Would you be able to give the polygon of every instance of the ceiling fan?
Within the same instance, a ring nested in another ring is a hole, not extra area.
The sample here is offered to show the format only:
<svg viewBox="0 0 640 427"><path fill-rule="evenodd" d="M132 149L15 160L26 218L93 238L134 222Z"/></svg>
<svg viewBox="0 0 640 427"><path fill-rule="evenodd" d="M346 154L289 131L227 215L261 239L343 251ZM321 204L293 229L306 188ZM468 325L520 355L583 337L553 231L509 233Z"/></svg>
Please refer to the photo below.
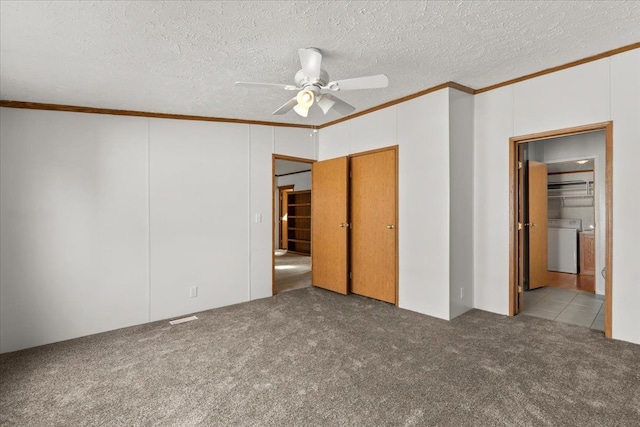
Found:
<svg viewBox="0 0 640 427"><path fill-rule="evenodd" d="M332 108L340 114L345 115L354 112L356 108L329 93L322 91L334 91L364 89L384 88L388 86L388 78L384 74L333 81L330 81L328 73L322 67L322 54L318 48L303 48L298 51L302 69L295 74L295 85L290 85L271 83L243 82L235 82L235 86L244 87L264 87L279 88L291 91L298 91L297 95L272 113L276 115L285 114L292 109L302 117L307 117L309 109L315 102L325 114Z"/></svg>

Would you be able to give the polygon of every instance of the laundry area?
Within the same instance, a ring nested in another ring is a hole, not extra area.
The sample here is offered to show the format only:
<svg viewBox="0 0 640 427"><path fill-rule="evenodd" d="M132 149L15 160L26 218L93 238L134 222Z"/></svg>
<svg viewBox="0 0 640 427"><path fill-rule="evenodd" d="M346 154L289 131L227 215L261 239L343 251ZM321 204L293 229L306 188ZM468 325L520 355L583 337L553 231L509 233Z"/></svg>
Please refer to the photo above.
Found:
<svg viewBox="0 0 640 427"><path fill-rule="evenodd" d="M528 205L527 209L533 216L536 209L546 211L546 218L530 218L525 225L530 227L527 231L529 237L527 275L529 280L525 280L524 305L523 314L549 319L600 330L604 330L604 307L605 291L604 247L606 227L605 214L605 170L604 136L601 131L587 134L571 136L528 143L525 149L527 164L546 169L546 182L538 184L537 196L532 188L534 176L530 176ZM546 271L540 275L535 271L542 262L534 261L536 257L543 257L546 250ZM546 245L536 242L534 236L536 232L546 238ZM546 233L539 228L546 227Z"/></svg>
<svg viewBox="0 0 640 427"><path fill-rule="evenodd" d="M581 231L582 219L550 219L548 222L548 270L551 271L574 274L578 274L580 251L579 250L578 235Z"/></svg>
<svg viewBox="0 0 640 427"><path fill-rule="evenodd" d="M536 314L555 320L604 331L604 296L595 294L595 225L593 159L582 159L577 161L548 164L548 219L547 223L548 249L548 286L527 301Z"/></svg>
<svg viewBox="0 0 640 427"><path fill-rule="evenodd" d="M594 199L595 195L594 184L593 159L584 159L573 162L552 163L548 165L548 271L553 272L594 276L595 272L595 212ZM595 288L583 290L595 292Z"/></svg>

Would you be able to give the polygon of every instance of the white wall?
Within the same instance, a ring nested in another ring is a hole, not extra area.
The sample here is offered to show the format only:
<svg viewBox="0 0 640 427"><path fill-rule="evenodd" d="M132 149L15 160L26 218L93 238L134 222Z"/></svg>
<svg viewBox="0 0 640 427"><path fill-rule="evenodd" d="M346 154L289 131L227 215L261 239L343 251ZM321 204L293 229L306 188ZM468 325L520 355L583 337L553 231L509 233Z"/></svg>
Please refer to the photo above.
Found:
<svg viewBox="0 0 640 427"><path fill-rule="evenodd" d="M399 148L399 307L444 319L449 319L449 284L450 280L449 261L449 222L450 218L449 185L449 90L443 89L395 106L397 113L397 141Z"/></svg>
<svg viewBox="0 0 640 427"><path fill-rule="evenodd" d="M612 293L613 305L613 337L640 344L640 311L637 306L640 299L640 269L638 269L638 237L640 233L640 197L637 197L640 172L637 162L640 156L640 48L610 57L611 77L611 118L614 124L613 135L613 229L613 289Z"/></svg>
<svg viewBox="0 0 640 427"><path fill-rule="evenodd" d="M509 283L509 205L508 142L513 133L513 86L507 86L474 96L474 228L474 304L476 308L505 315L509 313L508 287Z"/></svg>
<svg viewBox="0 0 640 427"><path fill-rule="evenodd" d="M268 126L250 125L250 220L251 224L250 233L250 263L251 267L250 280L251 285L249 298L254 299L267 297L272 295L272 218L272 155L274 148L274 129Z"/></svg>
<svg viewBox="0 0 640 427"><path fill-rule="evenodd" d="M6 352L189 313L271 295L272 153L314 158L317 151L316 136L308 130L248 125L0 108L0 116L0 338L0 352ZM198 297L189 299L189 287L198 286ZM262 216L262 222L256 222L256 213Z"/></svg>
<svg viewBox="0 0 640 427"><path fill-rule="evenodd" d="M146 322L149 310L148 255L148 125L146 119L0 108L0 353Z"/></svg>
<svg viewBox="0 0 640 427"><path fill-rule="evenodd" d="M475 308L504 314L508 313L509 230L508 145L509 137L613 120L614 133L613 160L614 173L613 186L614 210L613 249L613 338L640 343L640 313L636 306L640 300L639 275L635 253L636 236L640 235L640 208L634 183L640 182L640 169L634 163L640 155L640 127L638 118L640 109L640 49L621 54L487 92L475 96L475 190L474 220L475 296Z"/></svg>
<svg viewBox="0 0 640 427"><path fill-rule="evenodd" d="M249 188L249 127L226 123L184 121L152 119L150 123L150 227L151 321L167 318L241 302L249 299ZM189 288L198 286L198 298L189 298Z"/></svg>
<svg viewBox="0 0 640 427"><path fill-rule="evenodd" d="M450 164L449 182L450 190L450 318L453 318L473 308L473 195L474 183L473 168L474 164L473 139L473 95L456 90L450 90L450 112L449 116L450 140L449 160Z"/></svg>
<svg viewBox="0 0 640 427"><path fill-rule="evenodd" d="M318 159L323 160L346 156L356 153L397 145L397 106L387 108L321 129L319 133Z"/></svg>
<svg viewBox="0 0 640 427"><path fill-rule="evenodd" d="M323 160L347 156L352 152L351 147L351 119L322 129L319 131L318 138L318 159Z"/></svg>
<svg viewBox="0 0 640 427"><path fill-rule="evenodd" d="M610 116L609 64L611 58L607 58L549 74L515 84L509 87L513 90L513 111L514 135L525 135L549 130L566 128L583 124L596 123L609 120Z"/></svg>
<svg viewBox="0 0 640 427"><path fill-rule="evenodd" d="M300 128L278 127L273 127L274 131L273 144L273 153L280 154L307 159L317 159L317 133L313 132L309 129Z"/></svg>
<svg viewBox="0 0 640 427"><path fill-rule="evenodd" d="M319 136L305 129L232 124L215 124L58 112L0 109L0 263L0 353L135 324L183 310L201 310L193 301L178 301L175 311L168 296L184 299L185 286L203 282L204 298L212 306L271 295L271 154L276 153L299 157L327 159L391 145L399 144L399 204L400 307L447 319L455 312L451 305L450 249L451 215L450 185L450 103L455 101L450 89L446 89L320 130ZM635 308L640 298L635 236L640 235L640 200L634 196L640 176L636 161L640 156L640 49L635 50L474 96L473 281L474 307L498 313L508 314L509 228L508 137L610 120L614 121L613 314L613 338L640 343L640 312ZM213 270L228 266L226 254L207 268L201 260L176 257L183 265L156 266L153 262L171 258L171 243L189 250L191 244L213 256L221 245L239 250L237 267L248 283L233 282L230 288L219 287L216 281L227 277ZM220 220L219 208L239 215L238 225L245 243L231 242L229 233L211 229L208 220ZM229 185L206 167L229 169L212 156L225 156L238 170L231 175L240 183L238 195L230 195L224 187ZM220 208L206 193L209 189L229 197L230 203ZM155 279L166 270L171 277L156 284ZM208 153L205 159L196 159L195 151ZM197 274L188 277L188 268L196 268ZM228 140L217 146L220 134ZM194 226L183 223L193 218Z"/></svg>
<svg viewBox="0 0 640 427"><path fill-rule="evenodd" d="M349 121L351 130L350 147L350 153L356 153L390 146L398 144L397 135L397 107L394 106L370 113Z"/></svg>

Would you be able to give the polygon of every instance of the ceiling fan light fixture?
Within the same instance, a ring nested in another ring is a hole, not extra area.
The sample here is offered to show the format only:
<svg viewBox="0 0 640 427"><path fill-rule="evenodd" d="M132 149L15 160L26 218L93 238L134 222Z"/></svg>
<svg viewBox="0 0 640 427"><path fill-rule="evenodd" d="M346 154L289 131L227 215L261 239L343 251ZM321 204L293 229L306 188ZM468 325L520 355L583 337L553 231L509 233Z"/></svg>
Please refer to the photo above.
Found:
<svg viewBox="0 0 640 427"><path fill-rule="evenodd" d="M301 107L300 105L296 105L293 109L297 114L303 117L307 117L309 109L307 108Z"/></svg>
<svg viewBox="0 0 640 427"><path fill-rule="evenodd" d="M298 114L303 117L307 117L309 109L313 104L314 100L314 93L309 90L303 90L298 93L296 99L298 103L293 109Z"/></svg>

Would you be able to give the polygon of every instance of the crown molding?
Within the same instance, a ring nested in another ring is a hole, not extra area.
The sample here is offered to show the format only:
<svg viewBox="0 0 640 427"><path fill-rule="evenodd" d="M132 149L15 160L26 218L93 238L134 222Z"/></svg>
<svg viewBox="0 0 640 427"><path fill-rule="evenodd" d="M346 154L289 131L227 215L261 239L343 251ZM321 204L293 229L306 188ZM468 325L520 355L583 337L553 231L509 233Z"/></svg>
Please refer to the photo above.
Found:
<svg viewBox="0 0 640 427"><path fill-rule="evenodd" d="M356 113L318 126L318 130L342 122L367 114L402 103L445 88L453 88L470 94L474 94L474 89L462 85L454 82L448 82L423 90L419 92L402 97Z"/></svg>
<svg viewBox="0 0 640 427"><path fill-rule="evenodd" d="M312 129L317 129L317 126L274 122L214 117L176 114L147 112L130 110L109 109L101 108L77 106L16 101L0 100L0 107L57 111L110 115L143 117L197 121L218 122L273 126Z"/></svg>
<svg viewBox="0 0 640 427"><path fill-rule="evenodd" d="M362 116L442 89L451 88L470 94L475 95L527 80L612 56L628 51L640 48L640 42L628 45L565 64L478 89L471 88L452 81L444 83L379 105L336 120L319 125L309 125L275 122L201 116L136 111L65 105L5 100L0 100L0 107L58 111L115 115L185 120L233 123L309 129L320 129Z"/></svg>
<svg viewBox="0 0 640 427"><path fill-rule="evenodd" d="M509 85L527 80L573 67L598 60L635 49L640 48L640 42L639 42L611 50L592 56L558 66L546 69L510 80L499 83L475 90L474 94L478 94Z"/></svg>

